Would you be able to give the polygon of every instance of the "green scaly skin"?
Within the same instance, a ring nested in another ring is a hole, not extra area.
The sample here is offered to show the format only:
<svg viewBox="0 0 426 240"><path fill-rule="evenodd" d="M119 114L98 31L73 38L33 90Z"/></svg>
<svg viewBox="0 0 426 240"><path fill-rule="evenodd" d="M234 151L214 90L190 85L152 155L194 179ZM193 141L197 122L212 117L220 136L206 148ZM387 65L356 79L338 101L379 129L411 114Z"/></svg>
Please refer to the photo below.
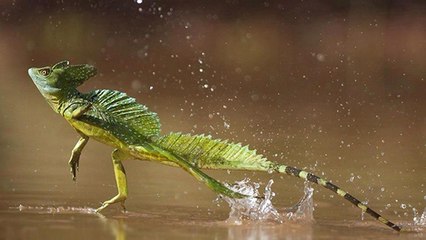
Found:
<svg viewBox="0 0 426 240"><path fill-rule="evenodd" d="M330 182L311 173L292 167L270 161L246 146L239 144L231 143L226 140L213 139L208 135L193 135L178 133L172 133L161 136L159 119L156 114L123 93L111 90L97 90L87 93L80 93L76 88L97 73L92 65L69 65L69 61L62 61L52 67L30 68L28 72L33 81L43 96L55 112L63 116L79 134L80 138L72 151L69 163L73 180L75 180L79 165L80 154L90 138L113 147L112 158L118 194L105 202L97 209L98 212L115 203L120 203L123 208L128 194L125 170L122 161L132 159L155 161L168 165L182 168L215 192L234 198L243 198L248 196L235 192L203 172L199 169L223 169L264 171L281 173L301 178L329 189L381 222L399 232L401 227L389 221L354 197Z"/></svg>

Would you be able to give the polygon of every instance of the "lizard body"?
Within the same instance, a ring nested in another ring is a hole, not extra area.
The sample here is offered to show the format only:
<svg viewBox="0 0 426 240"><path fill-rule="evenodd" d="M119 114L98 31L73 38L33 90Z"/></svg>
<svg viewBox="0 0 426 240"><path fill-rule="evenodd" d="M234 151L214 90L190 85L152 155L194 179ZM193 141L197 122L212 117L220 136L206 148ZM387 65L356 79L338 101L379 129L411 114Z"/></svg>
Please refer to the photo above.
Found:
<svg viewBox="0 0 426 240"><path fill-rule="evenodd" d="M248 197L232 190L203 172L199 169L227 169L264 171L281 173L298 177L317 184L329 189L381 222L397 231L402 230L399 226L389 221L354 197L340 188L328 181L311 173L292 167L270 161L255 151L238 143L232 143L225 140L212 139L210 135L192 135L172 132L166 135L160 135L160 123L156 113L150 111L143 105L137 103L134 99L121 92L110 90L97 90L87 93L80 93L76 88L97 73L92 65L71 65L66 61L62 61L51 67L31 68L27 71L41 93L55 112L63 116L81 136L72 151L69 163L73 179L75 180L81 153L90 138L111 146L115 149L112 153L112 159L118 192L116 196L104 202L96 211L100 211L112 204L120 203L124 209L124 203L128 195L126 175L122 161L128 159L136 159L154 161L168 165L182 168L198 180L204 183L215 192L234 198Z"/></svg>

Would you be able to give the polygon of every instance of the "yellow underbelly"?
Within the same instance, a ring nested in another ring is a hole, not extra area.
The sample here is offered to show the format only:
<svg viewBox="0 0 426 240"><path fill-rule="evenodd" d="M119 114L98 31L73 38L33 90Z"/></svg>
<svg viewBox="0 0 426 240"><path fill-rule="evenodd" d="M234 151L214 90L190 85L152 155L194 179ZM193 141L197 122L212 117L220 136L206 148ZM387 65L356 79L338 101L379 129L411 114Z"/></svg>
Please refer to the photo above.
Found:
<svg viewBox="0 0 426 240"><path fill-rule="evenodd" d="M69 123L78 131L82 133L90 138L92 138L100 142L113 147L121 149L127 149L127 148L126 144L125 144L110 133L101 128L91 125L81 121L75 120L69 120Z"/></svg>
<svg viewBox="0 0 426 240"><path fill-rule="evenodd" d="M69 123L78 131L82 133L87 136L107 145L120 149L124 151L133 157L140 160L153 161L159 162L167 165L176 166L176 165L172 163L166 158L157 153L151 152L143 147L144 146L129 145L123 142L107 131L103 129L86 123L81 121L75 120L70 120Z"/></svg>

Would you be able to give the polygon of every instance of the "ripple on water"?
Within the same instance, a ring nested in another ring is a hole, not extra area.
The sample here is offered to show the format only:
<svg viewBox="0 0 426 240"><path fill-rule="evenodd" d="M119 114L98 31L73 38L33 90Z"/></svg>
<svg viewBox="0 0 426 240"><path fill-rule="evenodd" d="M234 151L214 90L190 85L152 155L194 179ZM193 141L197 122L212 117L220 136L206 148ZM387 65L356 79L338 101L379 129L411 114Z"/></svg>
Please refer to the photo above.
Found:
<svg viewBox="0 0 426 240"><path fill-rule="evenodd" d="M57 206L59 207L53 206L25 206L21 204L17 207L10 207L10 209L16 209L20 211L31 212L44 213L49 214L62 213L66 214L67 213L73 213L92 214L96 214L96 209L87 207L77 207L65 206L67 207L61 206Z"/></svg>

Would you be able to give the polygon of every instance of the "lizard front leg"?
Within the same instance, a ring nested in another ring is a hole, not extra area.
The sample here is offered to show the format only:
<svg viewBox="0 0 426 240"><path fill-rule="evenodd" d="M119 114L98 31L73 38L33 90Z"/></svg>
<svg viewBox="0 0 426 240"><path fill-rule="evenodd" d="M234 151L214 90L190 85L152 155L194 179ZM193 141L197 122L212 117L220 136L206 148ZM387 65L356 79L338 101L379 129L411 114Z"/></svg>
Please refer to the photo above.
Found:
<svg viewBox="0 0 426 240"><path fill-rule="evenodd" d="M129 157L127 154L118 149L115 149L112 154L113 167L114 169L116 183L118 191L118 194L109 200L106 201L102 203L102 206L97 209L96 212L99 212L107 207L112 204L116 203L120 203L124 211L125 207L124 203L127 198L128 192L126 175L124 167L122 163L122 161L128 159Z"/></svg>
<svg viewBox="0 0 426 240"><path fill-rule="evenodd" d="M89 139L89 137L85 135L81 134L81 137L76 144L71 153L71 156L68 163L70 167L70 173L71 171L73 181L77 180L76 179L76 172L78 171L79 167L79 162L81 153L83 149L87 143Z"/></svg>

